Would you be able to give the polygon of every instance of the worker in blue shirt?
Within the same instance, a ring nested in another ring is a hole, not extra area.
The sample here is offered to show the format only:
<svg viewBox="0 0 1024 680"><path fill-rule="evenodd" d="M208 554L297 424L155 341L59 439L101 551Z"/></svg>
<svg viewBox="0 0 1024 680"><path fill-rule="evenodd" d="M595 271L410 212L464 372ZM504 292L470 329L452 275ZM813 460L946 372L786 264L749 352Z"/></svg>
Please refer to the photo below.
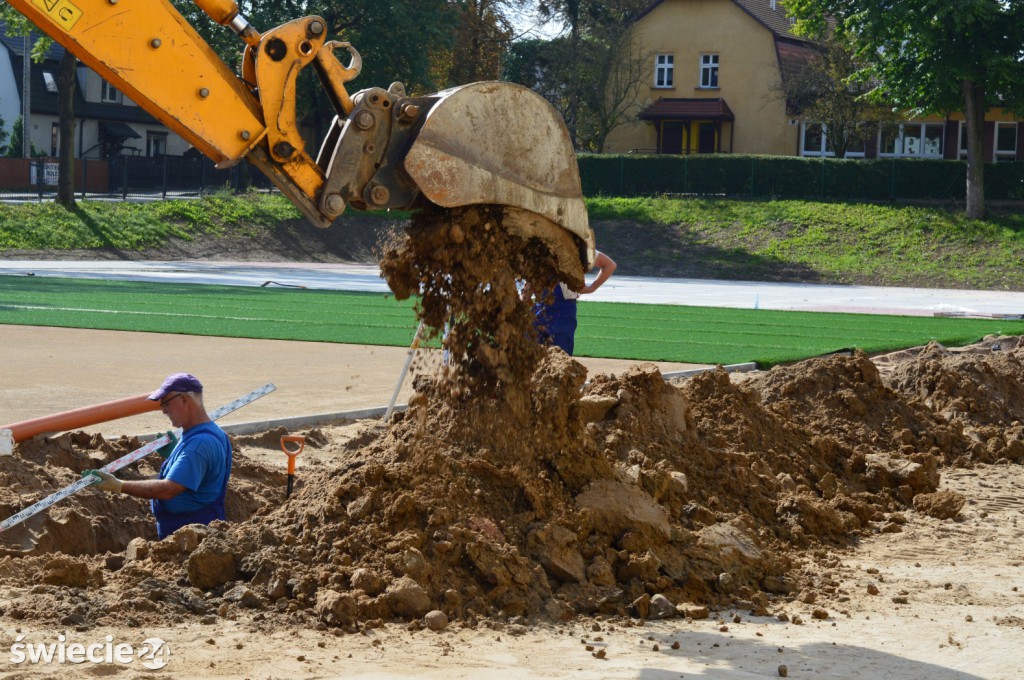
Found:
<svg viewBox="0 0 1024 680"><path fill-rule="evenodd" d="M231 440L210 418L203 403L202 383L189 373L171 374L148 398L158 402L173 426L183 429L180 441L172 441L173 446L162 464L158 478L147 480L123 481L101 470L87 470L82 474L94 477L93 487L112 493L122 493L140 498L150 499L159 538L164 538L183 526L194 523L207 524L217 519L226 520L225 500L232 462Z"/></svg>

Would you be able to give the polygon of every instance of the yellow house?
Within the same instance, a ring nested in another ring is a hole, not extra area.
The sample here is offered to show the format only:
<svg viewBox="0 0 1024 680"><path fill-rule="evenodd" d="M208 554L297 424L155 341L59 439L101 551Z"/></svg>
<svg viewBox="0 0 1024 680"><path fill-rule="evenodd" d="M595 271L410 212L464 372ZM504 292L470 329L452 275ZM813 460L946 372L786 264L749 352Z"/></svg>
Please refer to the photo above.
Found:
<svg viewBox="0 0 1024 680"><path fill-rule="evenodd" d="M821 125L802 122L788 110L779 87L783 78L798 69L815 53L811 43L794 34L781 0L659 0L649 5L634 21L632 32L635 52L651 55L651 71L644 102L633 114L632 121L613 130L604 144L606 153L664 153L673 154L724 153L818 156L832 155L827 132ZM956 112L910 121L896 121L881 126L877 136L851 149L848 157L878 157L963 158L967 152L961 114ZM1003 110L993 108L985 117L985 158L986 162L1024 160L1024 124Z"/></svg>
<svg viewBox="0 0 1024 680"><path fill-rule="evenodd" d="M781 69L812 54L810 43L790 33L790 23L781 4L773 0L661 0L650 5L636 18L632 29L634 43L652 58L649 104L637 112L637 121L617 128L609 137L604 150L614 153L636 152L681 153L733 152L755 154L794 155L798 150L799 129L786 114L786 102L778 91Z"/></svg>

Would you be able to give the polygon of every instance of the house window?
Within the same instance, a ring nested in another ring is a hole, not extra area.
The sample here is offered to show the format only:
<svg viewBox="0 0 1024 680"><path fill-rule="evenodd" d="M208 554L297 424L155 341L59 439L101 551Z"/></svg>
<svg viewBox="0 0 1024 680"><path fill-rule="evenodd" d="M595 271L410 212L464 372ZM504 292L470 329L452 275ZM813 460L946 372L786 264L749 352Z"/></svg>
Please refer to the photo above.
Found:
<svg viewBox="0 0 1024 680"><path fill-rule="evenodd" d="M700 88L718 88L718 78L719 58L719 54L701 54Z"/></svg>
<svg viewBox="0 0 1024 680"><path fill-rule="evenodd" d="M944 128L944 124L925 124L923 149L925 157L932 157L941 158L943 154Z"/></svg>
<svg viewBox="0 0 1024 680"><path fill-rule="evenodd" d="M161 156L166 154L167 133L151 132L147 132L147 155L151 157L156 156Z"/></svg>
<svg viewBox="0 0 1024 680"><path fill-rule="evenodd" d="M50 157L57 157L59 150L59 142L60 138L59 134L60 128L59 123L51 123L51 142Z"/></svg>
<svg viewBox="0 0 1024 680"><path fill-rule="evenodd" d="M885 124L880 127L879 136L879 145L878 147L880 156L889 156L896 155L897 149L899 142L900 129L898 125L890 124Z"/></svg>
<svg viewBox="0 0 1024 680"><path fill-rule="evenodd" d="M833 142L829 135L827 126L815 123L805 123L802 128L801 145L801 156L835 156ZM862 136L854 133L847 145L846 157L862 157L865 153L865 142Z"/></svg>
<svg viewBox="0 0 1024 680"><path fill-rule="evenodd" d="M968 139L966 121L961 121L959 125L959 158L962 160L967 158L968 154Z"/></svg>
<svg viewBox="0 0 1024 680"><path fill-rule="evenodd" d="M801 142L801 155L808 156L821 156L825 149L825 132L822 125L814 123L803 123Z"/></svg>
<svg viewBox="0 0 1024 680"><path fill-rule="evenodd" d="M51 93L58 93L58 87L56 79L53 73L48 71L43 71L42 73L46 90Z"/></svg>
<svg viewBox="0 0 1024 680"><path fill-rule="evenodd" d="M104 80L102 81L101 100L103 102L118 103L120 92L113 86Z"/></svg>
<svg viewBox="0 0 1024 680"><path fill-rule="evenodd" d="M666 54L660 54L656 56L655 87L660 88L669 88L673 87L674 55Z"/></svg>
<svg viewBox="0 0 1024 680"><path fill-rule="evenodd" d="M943 151L944 124L939 123L935 124L913 123L896 124L892 123L882 125L879 133L879 156L941 158Z"/></svg>
<svg viewBox="0 0 1024 680"><path fill-rule="evenodd" d="M995 162L1015 161L1017 153L1017 140L1018 134L1016 122L995 122L994 149L994 158Z"/></svg>

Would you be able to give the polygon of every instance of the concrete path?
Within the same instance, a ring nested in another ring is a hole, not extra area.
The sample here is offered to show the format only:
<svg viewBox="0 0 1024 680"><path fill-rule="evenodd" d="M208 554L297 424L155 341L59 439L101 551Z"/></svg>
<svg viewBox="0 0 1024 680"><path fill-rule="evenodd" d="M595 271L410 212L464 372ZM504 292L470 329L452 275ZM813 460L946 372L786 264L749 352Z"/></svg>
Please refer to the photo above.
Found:
<svg viewBox="0 0 1024 680"><path fill-rule="evenodd" d="M982 316L1024 315L1024 292L959 290L726 281L695 279L651 278L616 275L596 293L585 298L598 301L808 311L819 311L931 316L937 313ZM149 281L166 281L248 286L257 286L266 283L322 289L388 292L376 265L186 261L167 262L147 261L44 261L0 260L0 275L26 275Z"/></svg>

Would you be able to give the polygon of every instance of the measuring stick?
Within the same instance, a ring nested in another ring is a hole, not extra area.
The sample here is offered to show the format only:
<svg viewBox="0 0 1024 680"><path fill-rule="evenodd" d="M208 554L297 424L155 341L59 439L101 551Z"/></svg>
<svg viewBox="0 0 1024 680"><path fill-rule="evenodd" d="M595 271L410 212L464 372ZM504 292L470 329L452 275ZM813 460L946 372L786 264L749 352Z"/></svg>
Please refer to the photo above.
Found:
<svg viewBox="0 0 1024 680"><path fill-rule="evenodd" d="M91 476L80 479L0 522L0 532L7 530L94 483L94 478ZM104 466L101 470L111 474L149 455L171 441L169 436L165 434L155 440ZM276 386L268 384L228 404L217 409L210 414L211 420L216 420L238 409L275 390Z"/></svg>

